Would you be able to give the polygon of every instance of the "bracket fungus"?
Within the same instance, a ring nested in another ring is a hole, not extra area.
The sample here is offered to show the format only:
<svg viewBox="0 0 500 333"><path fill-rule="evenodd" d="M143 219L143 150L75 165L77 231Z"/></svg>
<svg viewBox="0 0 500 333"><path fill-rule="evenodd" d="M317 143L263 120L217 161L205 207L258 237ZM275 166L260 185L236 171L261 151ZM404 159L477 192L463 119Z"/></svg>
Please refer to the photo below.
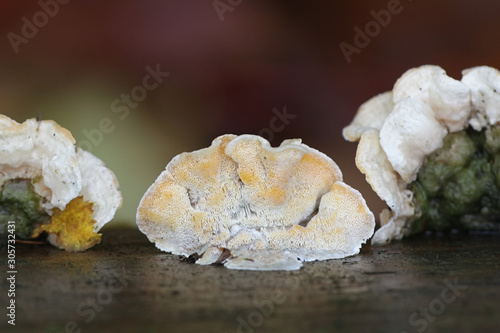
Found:
<svg viewBox="0 0 500 333"><path fill-rule="evenodd" d="M359 253L360 247L373 233L375 223L373 215L359 192L342 182L342 174L337 165L326 155L301 143L300 139L285 140L278 148L271 147L268 141L256 135L223 135L215 139L210 147L187 153L183 153L173 158L142 198L137 213L137 223L141 231L161 250L184 256L199 257L196 262L203 265L220 264L232 269L265 270L298 270L304 261L309 261L341 258Z"/></svg>
<svg viewBox="0 0 500 333"><path fill-rule="evenodd" d="M464 70L460 81L447 76L445 71L438 66L427 65L409 70L398 79L392 90L373 97L360 107L351 124L343 129L344 138L349 141L359 141L356 156L356 164L379 197L387 203L388 208L380 213L381 227L375 233L371 243L381 245L426 230L442 231L457 228L469 230L500 230L500 125L500 72L494 68L483 66Z"/></svg>
<svg viewBox="0 0 500 333"><path fill-rule="evenodd" d="M113 172L106 167L102 161L90 153L75 146L75 141L71 133L53 121L30 119L21 124L4 115L0 115L0 234L12 233L19 239L30 239L38 237L41 233L46 232L49 243L68 251L82 251L100 242L100 236L98 232L104 224L111 220L122 202L122 196L118 189L118 183ZM8 220L15 222L15 229L7 229Z"/></svg>

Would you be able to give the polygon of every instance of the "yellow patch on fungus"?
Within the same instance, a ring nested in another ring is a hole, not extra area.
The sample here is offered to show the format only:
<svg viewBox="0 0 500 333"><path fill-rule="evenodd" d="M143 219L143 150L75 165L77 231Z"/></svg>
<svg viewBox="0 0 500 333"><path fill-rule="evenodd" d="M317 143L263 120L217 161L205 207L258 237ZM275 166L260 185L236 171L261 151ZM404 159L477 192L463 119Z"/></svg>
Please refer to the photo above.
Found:
<svg viewBox="0 0 500 333"><path fill-rule="evenodd" d="M274 205L281 205L287 198L287 194L283 188L278 186L272 186L274 187L267 188L259 193L263 196L261 197L267 198L267 200Z"/></svg>
<svg viewBox="0 0 500 333"><path fill-rule="evenodd" d="M93 208L93 204L88 202L84 201L82 195L70 201L62 211L55 207L49 224L40 224L36 226L33 233L33 237L38 237L43 231L56 236L55 242L58 247L72 252L83 251L101 242L101 234L94 232L94 225L96 221L92 218Z"/></svg>
<svg viewBox="0 0 500 333"><path fill-rule="evenodd" d="M259 181L260 180L259 176L255 174L255 170L248 168L246 169L240 169L239 174L239 176L243 183L249 185L253 185Z"/></svg>

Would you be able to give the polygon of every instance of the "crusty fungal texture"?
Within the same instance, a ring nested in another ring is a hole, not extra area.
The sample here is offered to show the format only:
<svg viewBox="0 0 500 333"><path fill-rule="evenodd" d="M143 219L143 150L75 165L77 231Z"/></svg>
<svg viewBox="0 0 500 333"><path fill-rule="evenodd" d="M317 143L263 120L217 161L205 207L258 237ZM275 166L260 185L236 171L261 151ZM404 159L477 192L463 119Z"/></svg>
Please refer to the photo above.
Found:
<svg viewBox="0 0 500 333"><path fill-rule="evenodd" d="M89 204L93 226L89 232L97 233L105 223L111 220L115 213L122 203L122 196L118 189L118 183L113 172L106 167L102 161L90 153L75 146L75 141L70 132L53 121L30 119L20 124L6 116L0 114L0 192L4 184L17 180L30 181L35 196L39 197L39 207L51 217L54 210L64 211L68 204L78 197L82 197L85 202ZM48 239L53 245L64 248L60 233L54 232L48 234ZM85 245L71 247L72 251L85 250ZM79 230L75 229L72 233L72 238ZM77 216L79 212L66 212ZM12 206L20 203L11 203Z"/></svg>
<svg viewBox="0 0 500 333"><path fill-rule="evenodd" d="M140 229L159 249L188 257L196 253L202 256L195 263L207 265L217 263L233 269L266 270L298 270L304 261L309 261L339 258L359 253L360 246L372 235L374 228L374 218L360 193L342 182L342 174L337 165L326 155L301 143L300 139L286 140L278 147L274 148L263 138L253 135L224 135L215 139L210 147L174 157L143 197L137 211L137 223Z"/></svg>
<svg viewBox="0 0 500 333"><path fill-rule="evenodd" d="M361 172L365 174L374 191L387 203L389 208L380 213L381 228L376 231L371 244L385 244L394 239L400 239L412 232L411 223L420 212L416 210L411 184L415 181L424 162L443 147L443 142L449 134L467 130L469 128L479 131L497 124L500 119L500 72L493 68L485 66L471 68L463 71L463 78L459 81L447 76L445 71L437 66L427 65L408 70L395 84L393 90L374 97L366 102L360 107L351 124L343 130L344 139L351 141L359 141L356 157L356 163Z"/></svg>

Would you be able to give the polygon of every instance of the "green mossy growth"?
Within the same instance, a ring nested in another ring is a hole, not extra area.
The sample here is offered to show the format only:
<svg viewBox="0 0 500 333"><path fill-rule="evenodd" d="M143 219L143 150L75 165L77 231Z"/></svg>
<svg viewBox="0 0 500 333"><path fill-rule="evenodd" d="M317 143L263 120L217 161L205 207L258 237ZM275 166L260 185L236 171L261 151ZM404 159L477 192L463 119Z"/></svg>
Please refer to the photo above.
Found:
<svg viewBox="0 0 500 333"><path fill-rule="evenodd" d="M453 228L472 230L500 230L500 128L491 127L479 132L469 129L459 132L449 134L445 137L443 147L428 157L420 169L416 180L408 186L414 194L415 217L410 224L410 234L416 233L426 230L444 231Z"/></svg>
<svg viewBox="0 0 500 333"><path fill-rule="evenodd" d="M8 221L15 221L15 233L17 238L26 239L30 239L33 232L33 228L35 224L50 222L50 217L44 210L40 208L40 202L42 199L34 190L31 180L27 179L15 179L5 182L1 189L0 200L0 235L6 235Z"/></svg>

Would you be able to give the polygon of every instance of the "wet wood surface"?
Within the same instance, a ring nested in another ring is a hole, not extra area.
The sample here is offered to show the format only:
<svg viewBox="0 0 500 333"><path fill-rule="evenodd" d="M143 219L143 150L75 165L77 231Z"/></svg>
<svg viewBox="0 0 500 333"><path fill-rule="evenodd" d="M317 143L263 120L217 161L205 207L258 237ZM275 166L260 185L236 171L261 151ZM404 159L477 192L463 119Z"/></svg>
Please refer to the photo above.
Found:
<svg viewBox="0 0 500 333"><path fill-rule="evenodd" d="M2 314L1 332L209 332L317 332L500 332L500 234L467 234L423 235L382 247L364 246L359 255L344 259L307 263L300 271L283 272L235 271L219 266L200 266L183 261L177 256L159 251L138 230L109 228L103 231L102 243L83 253L68 253L46 245L16 244L16 326L7 324L6 314ZM8 282L4 277L2 284L2 308L5 313Z"/></svg>

